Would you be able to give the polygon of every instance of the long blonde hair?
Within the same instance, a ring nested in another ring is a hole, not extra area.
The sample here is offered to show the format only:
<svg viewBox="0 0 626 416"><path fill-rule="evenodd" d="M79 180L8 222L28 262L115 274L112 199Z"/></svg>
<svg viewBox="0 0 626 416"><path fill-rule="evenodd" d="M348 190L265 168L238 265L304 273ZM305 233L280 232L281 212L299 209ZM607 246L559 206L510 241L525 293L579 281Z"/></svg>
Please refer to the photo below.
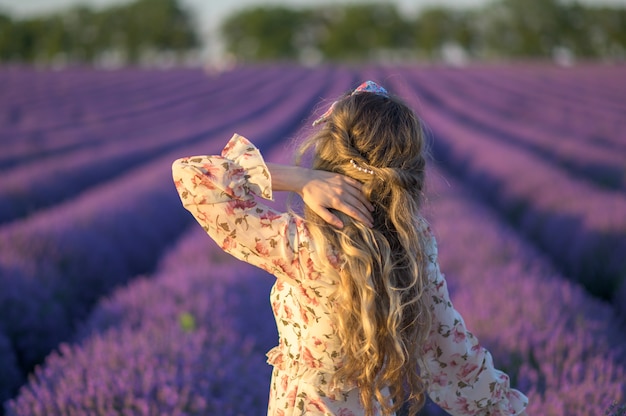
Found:
<svg viewBox="0 0 626 416"><path fill-rule="evenodd" d="M430 331L430 311L424 301L427 278L425 271L424 239L417 225L424 192L426 153L422 126L414 112L399 99L371 93L361 93L347 96L337 102L331 114L321 129L310 137L300 148L298 161L312 149L312 168L341 173L363 182L365 194L374 206L374 226L370 228L346 215L335 211L345 225L341 230L332 227L306 207L304 214L309 223L318 248L329 244L342 256L343 264L339 271L327 263L325 272L336 276L337 288L333 296L337 329L342 348L343 364L334 375L335 379L355 382L360 391L360 398L368 416L374 414L374 400L380 404L383 414L391 414L408 402L412 416L424 405L424 383L419 373L420 347Z"/></svg>

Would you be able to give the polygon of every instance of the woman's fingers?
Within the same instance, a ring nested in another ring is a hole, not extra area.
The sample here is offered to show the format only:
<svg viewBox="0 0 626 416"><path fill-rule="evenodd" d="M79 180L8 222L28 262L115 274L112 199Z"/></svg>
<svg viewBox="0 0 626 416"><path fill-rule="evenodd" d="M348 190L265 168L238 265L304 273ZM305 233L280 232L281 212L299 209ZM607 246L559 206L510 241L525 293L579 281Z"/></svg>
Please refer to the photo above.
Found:
<svg viewBox="0 0 626 416"><path fill-rule="evenodd" d="M356 219L367 224L370 228L373 224L373 218L370 210L368 207L369 203L363 200L364 197L358 197L351 194L347 194L339 199L338 206L333 207Z"/></svg>
<svg viewBox="0 0 626 416"><path fill-rule="evenodd" d="M329 207L340 211L366 224L371 227L373 224L373 218L371 212L373 208L372 204L368 201L362 191L362 184L350 178L337 175L335 179L339 181L336 191L335 197L331 199Z"/></svg>
<svg viewBox="0 0 626 416"><path fill-rule="evenodd" d="M341 212L369 226L373 226L373 220L371 212L374 207L365 196L363 192L363 185L352 178L335 173L324 171L312 171L312 178L307 183L303 189L302 195L305 202L323 219L327 222L339 228L343 228L343 225L337 216L332 213L329 209L333 209Z"/></svg>
<svg viewBox="0 0 626 416"><path fill-rule="evenodd" d="M328 223L339 229L343 228L343 224L341 220L336 216L326 209L328 208L320 207L321 209L317 211L316 211L321 218Z"/></svg>

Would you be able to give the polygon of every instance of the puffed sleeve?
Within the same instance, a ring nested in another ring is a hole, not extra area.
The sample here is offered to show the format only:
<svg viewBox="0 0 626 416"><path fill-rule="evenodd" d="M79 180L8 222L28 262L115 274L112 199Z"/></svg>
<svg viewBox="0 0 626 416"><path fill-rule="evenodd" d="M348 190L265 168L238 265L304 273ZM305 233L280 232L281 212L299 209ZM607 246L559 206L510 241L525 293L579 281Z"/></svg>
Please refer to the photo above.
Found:
<svg viewBox="0 0 626 416"><path fill-rule="evenodd" d="M272 199L271 179L269 171L258 149L242 135L234 134L219 156L195 156L178 159L172 165L173 180L183 205L223 250L242 260L261 268L278 277L299 281L301 275L298 260L299 242L302 236L302 220L288 213L282 213L260 203L255 199L255 195L267 199Z"/></svg>
<svg viewBox="0 0 626 416"><path fill-rule="evenodd" d="M440 272L437 257L437 243L432 233L428 230L430 242L427 249L429 261L429 300L433 321L428 340L423 349L422 374L426 382L430 398L442 408L452 415L508 416L521 414L529 403L527 397L517 390L511 388L508 375L495 368L491 354L479 344L478 340L466 327L462 317L454 308L450 300L445 278Z"/></svg>

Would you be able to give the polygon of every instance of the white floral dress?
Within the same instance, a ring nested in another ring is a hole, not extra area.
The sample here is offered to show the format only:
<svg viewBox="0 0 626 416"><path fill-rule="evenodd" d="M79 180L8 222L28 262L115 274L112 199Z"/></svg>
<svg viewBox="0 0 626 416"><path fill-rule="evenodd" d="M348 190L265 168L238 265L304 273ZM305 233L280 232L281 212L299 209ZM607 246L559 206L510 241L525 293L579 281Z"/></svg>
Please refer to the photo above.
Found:
<svg viewBox="0 0 626 416"><path fill-rule="evenodd" d="M259 203L255 197L272 198L271 180L269 172L258 149L245 138L235 134L219 156L198 156L179 159L173 163L173 178L183 204L223 250L274 275L277 279L269 295L279 334L279 344L267 353L268 363L274 366L270 388L268 415L363 415L364 411L359 402L359 394L354 385L347 383L330 386L332 375L341 364L342 357L332 317L333 309L327 298L334 284L318 272L320 255L339 262L338 254L317 252L305 221L296 215L280 212ZM430 282L428 299L433 317L432 330L422 352L421 372L427 383L429 396L440 406L452 415L517 415L527 406L527 398L517 390L510 388L508 376L493 367L491 355L465 327L463 320L450 302L445 280L438 267L436 242L426 225L422 230L430 237L429 257Z"/></svg>

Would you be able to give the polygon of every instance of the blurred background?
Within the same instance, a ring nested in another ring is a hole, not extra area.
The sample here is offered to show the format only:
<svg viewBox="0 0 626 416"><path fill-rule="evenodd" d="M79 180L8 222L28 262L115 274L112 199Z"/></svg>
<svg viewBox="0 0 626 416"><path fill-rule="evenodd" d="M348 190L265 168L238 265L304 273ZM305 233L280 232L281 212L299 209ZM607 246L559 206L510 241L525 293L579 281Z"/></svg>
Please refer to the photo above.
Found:
<svg viewBox="0 0 626 416"><path fill-rule="evenodd" d="M366 79L379 80L393 93L398 92L423 118L433 146L428 206L454 303L497 364L530 399L529 414L547 416L626 416L626 81L626 0L401 0L370 2L335 0L0 0L0 407L0 416L64 416L70 414L122 414L250 415L266 413L270 372L264 354L276 344L276 328L268 300L272 281L250 266L226 257L182 207L171 179L171 161L192 154L217 154L235 131L251 139L270 161L287 163L297 140L333 100ZM440 416L444 411L431 404L421 415Z"/></svg>
<svg viewBox="0 0 626 416"><path fill-rule="evenodd" d="M4 63L23 63L54 67L82 65L110 68L132 65L151 66L198 65L221 68L230 66L237 62L290 61L311 65L327 62L362 62L407 63L441 61L457 65L472 61L533 60L553 60L560 64L570 65L578 61L623 61L626 57L626 0L492 0L432 1L400 0L378 2L293 0L271 1L245 0L216 1L192 0L0 0L0 60Z"/></svg>

